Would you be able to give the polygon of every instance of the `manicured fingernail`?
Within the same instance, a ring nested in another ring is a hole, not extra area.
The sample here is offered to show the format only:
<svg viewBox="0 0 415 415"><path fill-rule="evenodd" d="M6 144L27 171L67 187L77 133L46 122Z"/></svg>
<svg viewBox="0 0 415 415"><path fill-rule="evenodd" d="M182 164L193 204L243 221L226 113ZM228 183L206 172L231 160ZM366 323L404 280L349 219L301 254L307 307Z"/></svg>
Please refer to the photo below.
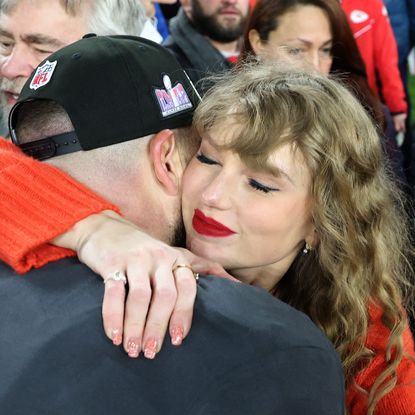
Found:
<svg viewBox="0 0 415 415"><path fill-rule="evenodd" d="M144 350L144 356L149 359L154 359L155 356L157 352L157 342L154 338L147 340Z"/></svg>
<svg viewBox="0 0 415 415"><path fill-rule="evenodd" d="M171 341L173 345L178 346L182 344L184 333L183 327L179 326L174 326L172 330L171 337Z"/></svg>
<svg viewBox="0 0 415 415"><path fill-rule="evenodd" d="M122 338L121 333L119 329L113 329L112 332L112 341L114 345L119 346L122 342Z"/></svg>
<svg viewBox="0 0 415 415"><path fill-rule="evenodd" d="M132 358L137 358L139 354L139 344L137 340L135 339L130 339L127 344L128 356Z"/></svg>

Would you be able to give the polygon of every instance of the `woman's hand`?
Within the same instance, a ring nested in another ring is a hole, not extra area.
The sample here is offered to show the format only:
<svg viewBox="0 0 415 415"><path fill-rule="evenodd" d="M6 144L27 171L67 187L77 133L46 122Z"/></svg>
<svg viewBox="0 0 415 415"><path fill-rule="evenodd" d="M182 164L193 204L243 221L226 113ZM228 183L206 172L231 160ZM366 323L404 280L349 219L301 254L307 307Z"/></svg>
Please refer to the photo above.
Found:
<svg viewBox="0 0 415 415"><path fill-rule="evenodd" d="M93 215L81 221L65 234L54 239L51 243L77 251L80 260L105 279L117 272L126 275L128 282L128 294L123 281L109 278L106 283L102 310L105 333L117 345L122 344L130 357L137 357L142 349L146 358L153 358L160 349L168 326L173 345L180 345L190 330L196 291L195 271L229 277L222 267L217 264L197 256L182 248L175 248L150 237L135 226L112 211L106 211L99 214ZM190 267L175 267L180 264L190 265Z"/></svg>

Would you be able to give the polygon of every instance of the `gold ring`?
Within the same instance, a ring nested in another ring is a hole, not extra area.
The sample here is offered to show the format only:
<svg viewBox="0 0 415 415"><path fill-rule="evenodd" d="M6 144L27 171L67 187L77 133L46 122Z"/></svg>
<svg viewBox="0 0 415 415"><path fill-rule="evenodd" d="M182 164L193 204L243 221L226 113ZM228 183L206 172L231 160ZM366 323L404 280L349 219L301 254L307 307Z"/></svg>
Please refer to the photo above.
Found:
<svg viewBox="0 0 415 415"><path fill-rule="evenodd" d="M125 286L127 282L127 278L123 271L116 271L114 272L109 274L104 280L104 284L111 280L116 281L122 281Z"/></svg>
<svg viewBox="0 0 415 415"><path fill-rule="evenodd" d="M192 272L194 277L196 281L196 283L199 279L199 273L195 272L192 268L190 264L176 264L172 269L173 274L178 268L187 268Z"/></svg>

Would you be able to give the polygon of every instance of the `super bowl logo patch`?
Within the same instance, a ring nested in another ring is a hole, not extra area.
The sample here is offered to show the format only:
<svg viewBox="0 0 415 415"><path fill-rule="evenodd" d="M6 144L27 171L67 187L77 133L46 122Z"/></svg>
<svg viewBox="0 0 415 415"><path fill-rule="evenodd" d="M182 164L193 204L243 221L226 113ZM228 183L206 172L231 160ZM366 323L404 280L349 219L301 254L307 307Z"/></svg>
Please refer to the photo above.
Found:
<svg viewBox="0 0 415 415"><path fill-rule="evenodd" d="M173 87L171 83L170 77L168 75L164 75L163 78L164 89L160 89L156 88L154 92L156 97L163 117L166 117L171 115L188 109L193 107L193 106L182 84L178 83Z"/></svg>
<svg viewBox="0 0 415 415"><path fill-rule="evenodd" d="M49 82L51 78L57 63L57 61L49 62L48 59L45 63L37 68L35 73L32 78L30 85L30 89L32 89L36 90L41 87L45 86Z"/></svg>

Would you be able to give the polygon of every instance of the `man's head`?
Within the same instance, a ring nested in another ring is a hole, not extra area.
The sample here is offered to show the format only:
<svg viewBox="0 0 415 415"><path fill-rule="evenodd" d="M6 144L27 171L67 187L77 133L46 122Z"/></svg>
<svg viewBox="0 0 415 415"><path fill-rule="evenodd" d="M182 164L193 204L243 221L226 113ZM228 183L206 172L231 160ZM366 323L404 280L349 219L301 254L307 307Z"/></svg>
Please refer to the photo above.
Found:
<svg viewBox="0 0 415 415"><path fill-rule="evenodd" d="M242 36L248 16L249 6L249 0L182 0L181 2L188 16L199 32L216 42L223 43L227 43L236 41Z"/></svg>
<svg viewBox="0 0 415 415"><path fill-rule="evenodd" d="M95 33L99 35L126 34L140 35L145 19L144 7L136 0L0 0L0 105L3 112L3 117L5 121L10 110L16 101L21 89L35 67L50 54L63 47L79 39L86 33Z"/></svg>
<svg viewBox="0 0 415 415"><path fill-rule="evenodd" d="M112 37L89 37L68 46L53 54L39 66L24 87L18 102L11 112L10 121L12 139L30 154L39 159L46 159L119 206L127 218L138 224L154 236L174 243L176 226L180 216L180 189L182 172L197 146L188 133L194 110L198 103L198 97L186 75L172 55L164 48L152 42L133 37Z"/></svg>

